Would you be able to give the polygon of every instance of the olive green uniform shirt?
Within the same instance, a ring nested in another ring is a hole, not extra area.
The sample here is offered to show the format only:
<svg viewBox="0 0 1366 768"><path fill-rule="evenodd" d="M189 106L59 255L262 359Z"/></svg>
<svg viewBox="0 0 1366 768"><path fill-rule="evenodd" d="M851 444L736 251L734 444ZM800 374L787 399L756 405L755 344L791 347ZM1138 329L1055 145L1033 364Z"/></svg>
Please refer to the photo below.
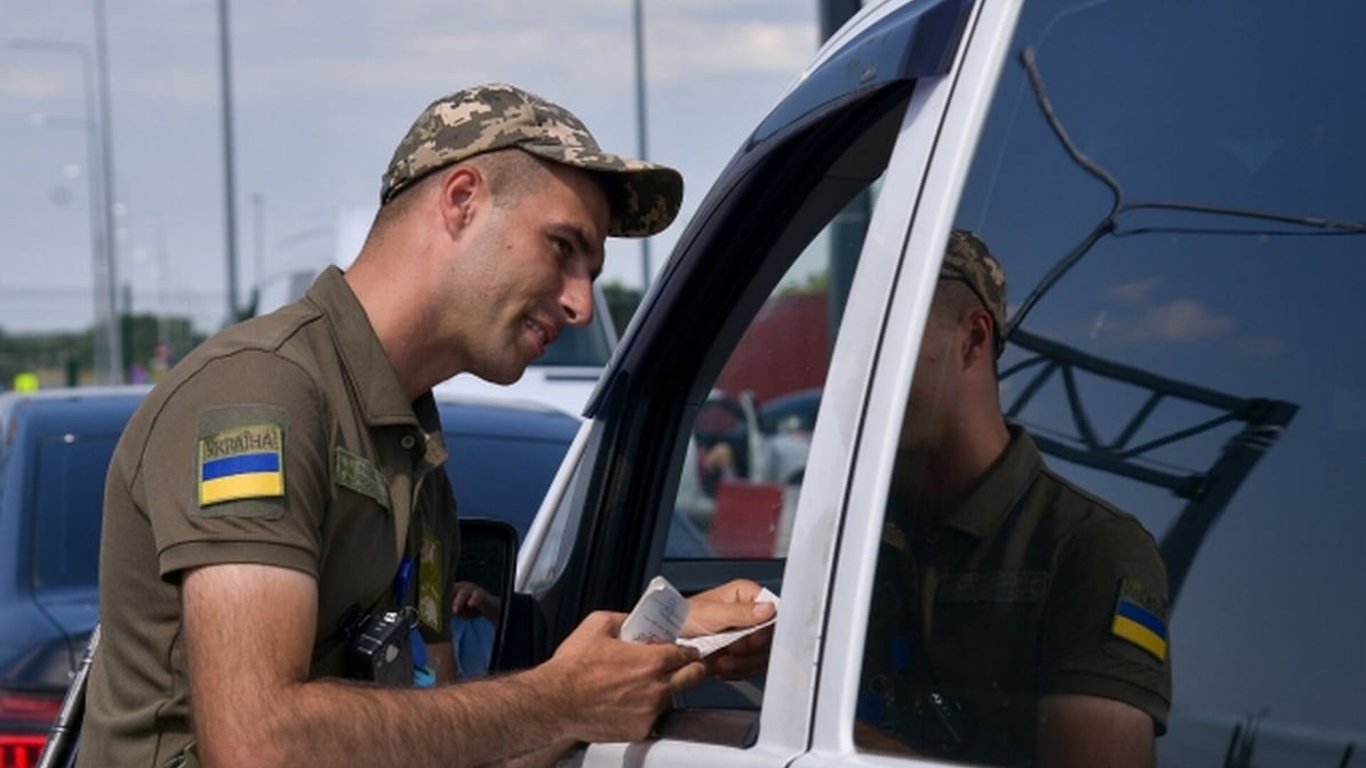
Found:
<svg viewBox="0 0 1366 768"><path fill-rule="evenodd" d="M393 584L404 550L413 552L419 625L428 642L448 641L452 584L459 544L451 488L442 466L447 456L432 395L410 403L363 310L338 269L330 268L319 277L305 298L274 313L225 330L187 356L149 396L134 415L116 449L107 478L100 569L101 642L91 672L80 754L81 766L161 766L193 742L181 625L180 574L190 568L227 563L267 564L306 572L318 582L318 609L311 677L341 676L345 651L337 633L346 616L394 604Z"/></svg>
<svg viewBox="0 0 1366 768"><path fill-rule="evenodd" d="M1151 715L1157 733L1163 733L1171 697L1170 661L1167 646L1167 586L1165 570L1153 538L1134 517L1073 486L1046 468L1034 443L1023 430L1012 425L1008 448L958 507L937 523L918 533L909 525L907 510L890 505L877 567L859 702L859 717L922 752L978 763L1029 766L1035 762L1038 700L1048 694L1084 694L1127 702Z"/></svg>

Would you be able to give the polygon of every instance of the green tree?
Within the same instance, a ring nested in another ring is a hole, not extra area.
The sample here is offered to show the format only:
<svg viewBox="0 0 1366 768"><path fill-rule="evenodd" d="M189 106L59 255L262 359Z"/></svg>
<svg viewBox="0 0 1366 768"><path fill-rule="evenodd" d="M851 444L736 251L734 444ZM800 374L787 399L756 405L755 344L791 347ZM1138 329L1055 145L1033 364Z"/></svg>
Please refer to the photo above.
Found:
<svg viewBox="0 0 1366 768"><path fill-rule="evenodd" d="M602 284L603 292L617 332L618 336L622 335L642 300L642 291L626 286L618 281Z"/></svg>

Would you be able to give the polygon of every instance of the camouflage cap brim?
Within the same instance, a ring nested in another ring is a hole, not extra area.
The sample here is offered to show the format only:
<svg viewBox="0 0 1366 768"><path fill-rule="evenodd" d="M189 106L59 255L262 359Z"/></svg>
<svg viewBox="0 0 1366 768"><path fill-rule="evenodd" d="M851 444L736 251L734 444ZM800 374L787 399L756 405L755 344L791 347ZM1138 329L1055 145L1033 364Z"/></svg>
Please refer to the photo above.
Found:
<svg viewBox="0 0 1366 768"><path fill-rule="evenodd" d="M651 236L667 228L677 216L683 195L683 179L679 172L669 167L601 152L585 151L581 148L527 142L517 145L520 149L547 160L589 171L597 176L608 199L611 219L608 230L609 236L631 238Z"/></svg>
<svg viewBox="0 0 1366 768"><path fill-rule="evenodd" d="M562 107L513 86L494 83L458 91L436 100L418 117L397 148L381 183L381 205L386 204L421 178L437 170L484 153L515 148L555 163L587 170L595 175L608 198L611 219L607 234L619 237L643 237L663 231L676 217L683 198L682 174L665 166L603 152L582 121Z"/></svg>

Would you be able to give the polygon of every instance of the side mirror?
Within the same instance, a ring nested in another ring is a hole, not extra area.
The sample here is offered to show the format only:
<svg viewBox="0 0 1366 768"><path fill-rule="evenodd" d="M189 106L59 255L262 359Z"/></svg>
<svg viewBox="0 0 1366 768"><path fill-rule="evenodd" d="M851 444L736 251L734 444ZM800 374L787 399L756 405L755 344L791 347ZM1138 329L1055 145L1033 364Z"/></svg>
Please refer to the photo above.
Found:
<svg viewBox="0 0 1366 768"><path fill-rule="evenodd" d="M495 600L494 615L464 618L457 616L452 619L452 641L463 679L478 677L497 667L506 634L514 580L518 540L516 530L505 521L479 518L463 519L459 520L460 538L460 558L456 573L456 582L476 585Z"/></svg>

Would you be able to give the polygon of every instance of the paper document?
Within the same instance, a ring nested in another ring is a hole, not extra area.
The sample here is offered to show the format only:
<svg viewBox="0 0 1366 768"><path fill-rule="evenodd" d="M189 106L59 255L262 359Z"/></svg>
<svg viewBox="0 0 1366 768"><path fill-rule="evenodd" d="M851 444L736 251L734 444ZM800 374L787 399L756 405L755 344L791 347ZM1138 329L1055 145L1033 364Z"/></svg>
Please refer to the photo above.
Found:
<svg viewBox="0 0 1366 768"><path fill-rule="evenodd" d="M656 576L651 581L622 626L620 638L625 641L652 644L672 643L677 639L691 608L687 600L662 576Z"/></svg>
<svg viewBox="0 0 1366 768"><path fill-rule="evenodd" d="M748 635L771 625L776 621L776 613L780 603L780 598L765 587L756 598L754 602L771 603L775 606L775 613L773 618L759 624L716 634L689 638L682 638L677 640L678 644L695 648L705 657Z"/></svg>

